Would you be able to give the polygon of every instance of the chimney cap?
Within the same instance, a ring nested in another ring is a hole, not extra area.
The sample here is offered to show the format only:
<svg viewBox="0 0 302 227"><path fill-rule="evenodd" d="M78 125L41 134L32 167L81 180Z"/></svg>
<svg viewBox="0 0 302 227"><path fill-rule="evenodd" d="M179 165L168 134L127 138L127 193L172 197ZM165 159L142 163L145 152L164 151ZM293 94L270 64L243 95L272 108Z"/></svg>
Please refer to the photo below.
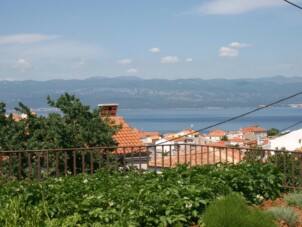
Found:
<svg viewBox="0 0 302 227"><path fill-rule="evenodd" d="M98 104L98 107L107 107L114 106L118 106L118 104L114 103L110 104Z"/></svg>

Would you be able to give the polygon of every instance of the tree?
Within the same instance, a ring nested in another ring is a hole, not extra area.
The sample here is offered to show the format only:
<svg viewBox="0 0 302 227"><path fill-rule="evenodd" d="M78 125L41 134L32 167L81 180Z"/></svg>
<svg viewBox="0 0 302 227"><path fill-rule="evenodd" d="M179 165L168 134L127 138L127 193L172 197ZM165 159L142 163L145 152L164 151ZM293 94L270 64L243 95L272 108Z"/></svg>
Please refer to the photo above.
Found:
<svg viewBox="0 0 302 227"><path fill-rule="evenodd" d="M267 133L268 136L275 136L279 134L280 133L278 129L274 128L272 128L268 130Z"/></svg>
<svg viewBox="0 0 302 227"><path fill-rule="evenodd" d="M228 138L225 134L221 139L221 141L228 141Z"/></svg>
<svg viewBox="0 0 302 227"><path fill-rule="evenodd" d="M0 150L30 150L53 149L76 148L101 147L117 146L116 142L112 137L119 127L114 126L110 126L106 120L101 120L98 108L90 111L90 107L82 104L80 100L73 95L65 93L56 100L47 97L48 104L52 107L58 108L63 113L50 113L47 117L34 115L27 106L19 102L19 107L14 109L20 114L26 114L27 117L18 121L14 121L12 113L8 117L4 116L6 111L4 103L0 103ZM68 169L72 170L74 164L72 158L72 153L68 153ZM26 164L29 158L22 155L22 164ZM76 161L78 170L82 164L79 156ZM49 156L47 161L52 160L54 163L55 156ZM34 154L31 157L33 166L35 161ZM85 162L88 162L89 153L84 153L87 158ZM51 167L55 168L55 164L51 163ZM64 168L61 161L60 168ZM41 164L43 167L44 158Z"/></svg>

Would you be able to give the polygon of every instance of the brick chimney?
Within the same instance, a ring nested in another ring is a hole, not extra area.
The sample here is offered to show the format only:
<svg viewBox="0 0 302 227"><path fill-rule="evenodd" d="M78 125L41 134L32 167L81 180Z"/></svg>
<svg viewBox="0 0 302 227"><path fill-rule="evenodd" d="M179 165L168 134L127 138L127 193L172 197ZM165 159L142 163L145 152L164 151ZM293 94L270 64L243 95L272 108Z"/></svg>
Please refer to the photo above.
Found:
<svg viewBox="0 0 302 227"><path fill-rule="evenodd" d="M118 104L99 104L98 106L100 109L100 116L103 117L107 117L107 116L111 117L115 117L117 113L118 108Z"/></svg>

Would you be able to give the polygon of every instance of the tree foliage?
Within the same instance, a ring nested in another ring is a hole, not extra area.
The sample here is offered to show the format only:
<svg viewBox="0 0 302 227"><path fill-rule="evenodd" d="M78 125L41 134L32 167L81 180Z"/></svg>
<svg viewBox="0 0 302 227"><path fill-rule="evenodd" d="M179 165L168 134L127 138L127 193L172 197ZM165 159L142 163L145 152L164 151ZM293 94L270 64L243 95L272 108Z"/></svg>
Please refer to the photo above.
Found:
<svg viewBox="0 0 302 227"><path fill-rule="evenodd" d="M268 136L276 136L281 132L279 130L275 128L272 128L268 130L267 133Z"/></svg>
<svg viewBox="0 0 302 227"><path fill-rule="evenodd" d="M90 112L90 107L82 104L80 100L73 95L65 93L56 100L53 100L49 97L47 97L48 104L52 107L58 108L63 114L52 113L47 116L38 116L30 111L29 107L20 102L19 107L14 109L20 114L26 114L27 118L22 119L19 121L14 121L12 113L7 117L5 116L6 110L4 103L0 103L0 150L19 150L42 149L65 148L95 147L98 146L112 146L117 144L112 137L116 130L118 129L107 124L106 119L105 121L100 118L98 108Z"/></svg>

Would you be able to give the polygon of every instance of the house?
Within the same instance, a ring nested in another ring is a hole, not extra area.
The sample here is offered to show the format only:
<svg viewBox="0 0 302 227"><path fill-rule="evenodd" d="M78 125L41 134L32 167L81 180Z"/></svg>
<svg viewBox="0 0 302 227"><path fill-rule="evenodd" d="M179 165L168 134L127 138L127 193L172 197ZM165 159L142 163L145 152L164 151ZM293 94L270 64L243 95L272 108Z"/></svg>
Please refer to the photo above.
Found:
<svg viewBox="0 0 302 227"><path fill-rule="evenodd" d="M115 126L122 126L112 138L118 143L118 147L113 153L125 155L128 166L132 158L131 165L138 166L141 162L141 168L147 168L147 163L149 156L148 151L143 143L140 138L138 131L131 127L127 123L122 116L117 116L118 104L99 104L98 107L100 107L100 117L108 120L110 125Z"/></svg>
<svg viewBox="0 0 302 227"><path fill-rule="evenodd" d="M226 132L225 132L221 130L211 130L209 134L205 136L207 137L206 138L210 141L215 143L220 141L225 135L226 137Z"/></svg>
<svg viewBox="0 0 302 227"><path fill-rule="evenodd" d="M228 139L228 141L229 145L236 146L242 146L247 142L246 140L239 137L235 137Z"/></svg>
<svg viewBox="0 0 302 227"><path fill-rule="evenodd" d="M157 140L161 139L160 134L159 132L149 132L139 131L137 130L138 133L141 141L146 145L154 145Z"/></svg>
<svg viewBox="0 0 302 227"><path fill-rule="evenodd" d="M302 128L297 130L296 130L289 133L275 138L270 140L267 144L262 147L265 149L271 149L275 150L280 149L278 150L283 149L290 151L300 150L302 146Z"/></svg>
<svg viewBox="0 0 302 227"><path fill-rule="evenodd" d="M267 130L263 128L258 125L254 125L256 126L250 126L241 130L241 131L243 135L242 137L245 139L252 140L252 141L257 140L263 139L267 137Z"/></svg>
<svg viewBox="0 0 302 227"><path fill-rule="evenodd" d="M228 139L237 138L242 138L243 134L242 131L231 131L227 132L227 137Z"/></svg>

